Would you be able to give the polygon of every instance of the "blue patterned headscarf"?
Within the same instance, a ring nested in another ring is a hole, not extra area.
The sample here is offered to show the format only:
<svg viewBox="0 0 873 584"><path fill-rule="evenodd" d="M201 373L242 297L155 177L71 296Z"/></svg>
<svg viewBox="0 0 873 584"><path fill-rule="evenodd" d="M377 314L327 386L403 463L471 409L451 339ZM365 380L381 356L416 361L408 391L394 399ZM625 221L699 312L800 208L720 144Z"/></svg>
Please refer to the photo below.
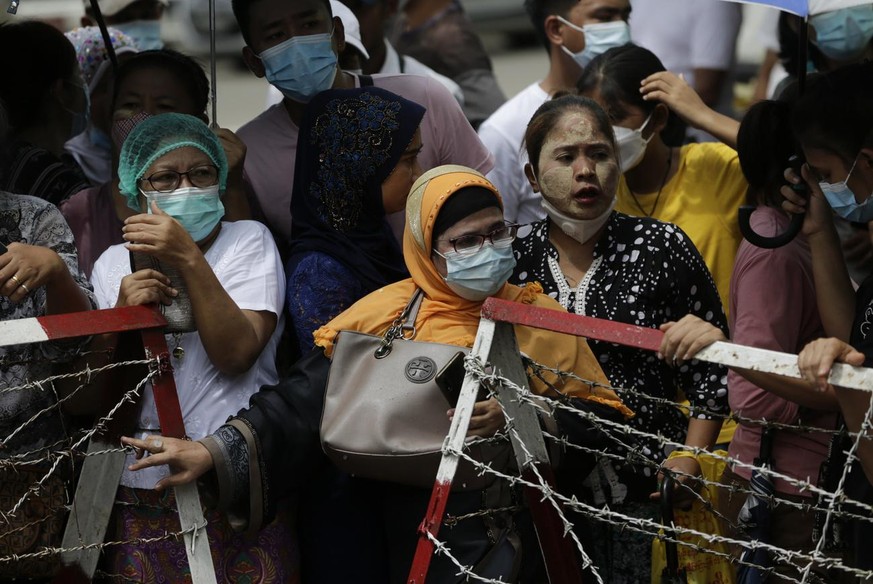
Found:
<svg viewBox="0 0 873 584"><path fill-rule="evenodd" d="M329 90L319 94L308 103L300 128L291 206L292 222L292 263L295 255L315 251L327 254L345 265L369 291L407 277L401 250L386 222L382 199L382 184L390 175L411 142L425 112L424 107L380 88L362 88Z"/></svg>

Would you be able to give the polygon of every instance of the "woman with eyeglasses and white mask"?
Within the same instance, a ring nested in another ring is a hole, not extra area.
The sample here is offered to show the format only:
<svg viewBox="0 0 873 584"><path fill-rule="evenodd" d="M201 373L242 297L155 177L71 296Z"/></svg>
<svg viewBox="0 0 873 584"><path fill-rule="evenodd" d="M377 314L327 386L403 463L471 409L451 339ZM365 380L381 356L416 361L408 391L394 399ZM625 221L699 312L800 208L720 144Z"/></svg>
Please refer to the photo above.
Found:
<svg viewBox="0 0 873 584"><path fill-rule="evenodd" d="M219 139L198 117L172 113L150 117L135 127L122 146L118 170L121 192L137 213L124 222L124 244L112 246L97 259L91 278L100 308L150 304L172 305L179 292L174 286L185 286L196 331L166 335L187 436L196 440L218 429L229 416L244 407L260 386L278 382L275 360L276 347L283 327L284 273L273 238L262 224L251 221L223 222L224 209L221 199L227 183L228 163ZM280 574L276 581L289 581L296 572L296 543L287 524L278 521L265 527L253 540L234 534L224 514L210 515L207 530L212 548L223 560L215 563L219 580L233 581L252 565L262 577L274 568ZM138 473L125 470L117 498L125 504L116 508L113 538L122 541L179 531L173 496L151 490L155 483L170 472L165 466ZM139 579L156 572L173 581L183 581L187 569L176 566L175 558L184 556L182 541L166 540L144 546L116 546L105 557L105 570ZM152 392L144 391L135 436L143 436L160 430ZM131 274L130 251L146 255L179 274L175 283L157 269L141 269Z"/></svg>
<svg viewBox="0 0 873 584"><path fill-rule="evenodd" d="M585 70L577 85L580 94L594 100L606 111L615 132L618 156L622 176L617 188L616 210L636 217L649 217L677 225L686 232L703 257L716 283L722 303L727 307L729 284L737 249L742 238L737 221L738 207L745 202L748 185L741 171L737 154L731 146L735 143L737 124L706 107L689 86L687 90L698 102L694 119L705 118L705 130L713 132L722 121L727 135L721 137L726 143L708 142L683 145L685 129L678 115L656 96L642 93L643 81L665 71L663 63L650 51L631 43L608 51L594 59Z"/></svg>
<svg viewBox="0 0 873 584"><path fill-rule="evenodd" d="M540 193L548 218L520 228L514 246L517 263L510 283L530 285L536 283L570 312L650 328L659 328L680 315L691 313L727 332L726 321L712 277L690 239L679 227L650 218L633 217L614 210L620 175L618 152L608 116L594 100L568 94L545 103L533 116L524 138L530 162L524 168L534 191ZM693 497L686 483L702 471L696 459L679 453L668 458L676 443L705 450L714 446L728 408L725 367L704 362L668 363L638 349L589 340L590 347L620 398L637 414L626 425L649 436L630 433L611 442L590 476L567 477L572 482L563 486L596 505L608 504L610 509L651 521L659 518L657 477L663 467L678 473L675 504L689 504ZM589 552L604 581L620 584L649 581L652 537L580 518L578 534L590 541ZM676 405L681 390L690 402L690 416Z"/></svg>

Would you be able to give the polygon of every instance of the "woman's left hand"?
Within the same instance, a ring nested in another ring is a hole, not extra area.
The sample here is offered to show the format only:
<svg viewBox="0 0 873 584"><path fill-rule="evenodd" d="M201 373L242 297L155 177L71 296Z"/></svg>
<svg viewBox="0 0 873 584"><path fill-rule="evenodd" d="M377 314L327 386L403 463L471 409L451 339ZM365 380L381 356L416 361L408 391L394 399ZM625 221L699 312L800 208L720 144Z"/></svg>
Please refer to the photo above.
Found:
<svg viewBox="0 0 873 584"><path fill-rule="evenodd" d="M821 338L808 343L800 353L798 357L798 367L804 380L823 392L828 390L829 385L828 380L833 364L839 362L855 366L863 366L865 355L843 341L836 338Z"/></svg>
<svg viewBox="0 0 873 584"><path fill-rule="evenodd" d="M668 469L674 472L674 494L673 501L675 507L686 511L690 509L700 485L696 479L703 474L699 463L695 457L679 457L666 460L660 465L664 469ZM660 492L650 493L650 500L660 501ZM659 472L658 480L660 485L664 478L664 472Z"/></svg>
<svg viewBox="0 0 873 584"><path fill-rule="evenodd" d="M481 401L475 403L472 415L468 429L467 436L491 437L504 426L505 420L502 409L496 398L491 398L487 400ZM455 412L454 408L447 411L449 421L453 419Z"/></svg>
<svg viewBox="0 0 873 584"><path fill-rule="evenodd" d="M662 71L645 78L641 83L641 92L644 100L659 101L665 104L673 111L686 123L694 127L699 127L710 110L696 91L681 77L671 72Z"/></svg>
<svg viewBox="0 0 873 584"><path fill-rule="evenodd" d="M677 322L669 322L661 325L660 329L665 333L659 350L659 357L669 363L680 364L691 359L701 350L718 341L726 341L724 334L720 329L694 315L687 315Z"/></svg>
<svg viewBox="0 0 873 584"><path fill-rule="evenodd" d="M152 214L138 214L126 219L123 231L123 237L130 251L147 253L172 266L181 267L201 253L197 245L180 223L160 209L156 202L151 202Z"/></svg>
<svg viewBox="0 0 873 584"><path fill-rule="evenodd" d="M214 467L214 462L207 448L199 442L166 437L157 435L150 435L141 440L129 437L121 437L122 444L134 447L138 461L128 467L131 472L154 466L169 465L172 473L158 482L154 488L159 491L172 487L194 481Z"/></svg>
<svg viewBox="0 0 873 584"><path fill-rule="evenodd" d="M22 301L33 292L43 286L50 283L63 271L68 270L63 261L54 250L46 247L30 245L14 242L7 245L7 252L0 256L0 295L7 297L13 302L17 303Z"/></svg>

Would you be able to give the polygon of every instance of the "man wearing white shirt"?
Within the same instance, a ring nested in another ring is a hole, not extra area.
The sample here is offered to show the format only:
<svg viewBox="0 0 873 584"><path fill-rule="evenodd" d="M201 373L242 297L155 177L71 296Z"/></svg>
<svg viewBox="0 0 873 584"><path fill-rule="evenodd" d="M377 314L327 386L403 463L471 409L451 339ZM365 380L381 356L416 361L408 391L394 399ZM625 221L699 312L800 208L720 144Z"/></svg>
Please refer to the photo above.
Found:
<svg viewBox="0 0 873 584"><path fill-rule="evenodd" d="M522 144L524 133L533 114L555 92L574 88L585 64L598 55L613 47L622 45L630 41L627 20L631 11L629 0L525 0L525 5L538 36L549 54L549 69L544 79L529 86L509 100L479 127L479 137L495 158L495 167L487 176L497 187L504 200L504 215L506 220L524 224L533 222L546 217L540 203L541 197L533 191L523 171L527 160Z"/></svg>

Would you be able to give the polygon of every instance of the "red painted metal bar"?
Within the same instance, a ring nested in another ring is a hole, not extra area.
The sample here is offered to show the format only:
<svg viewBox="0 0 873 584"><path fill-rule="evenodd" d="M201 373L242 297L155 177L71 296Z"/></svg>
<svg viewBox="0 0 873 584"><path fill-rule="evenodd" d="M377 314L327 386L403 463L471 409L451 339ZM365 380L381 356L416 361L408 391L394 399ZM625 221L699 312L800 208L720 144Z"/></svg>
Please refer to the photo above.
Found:
<svg viewBox="0 0 873 584"><path fill-rule="evenodd" d="M452 486L452 481L444 482L439 482L435 484L432 494L424 519L418 528L419 538L413 562L407 584L424 584L427 576L434 549L434 543L424 534L428 532L437 537Z"/></svg>
<svg viewBox="0 0 873 584"><path fill-rule="evenodd" d="M524 305L521 311L518 303L489 297L483 304L481 312L482 317L497 321L543 329L587 338L595 340L615 343L651 351L655 351L659 349L663 333L659 330L601 319L572 314L560 311Z"/></svg>
<svg viewBox="0 0 873 584"><path fill-rule="evenodd" d="M158 329L142 330L142 339L147 358L157 358L158 373L152 379L152 388L162 435L175 438L185 438L186 434L171 364L169 350L162 330Z"/></svg>
<svg viewBox="0 0 873 584"><path fill-rule="evenodd" d="M39 317L38 321L52 341L108 333L116 333L154 328L163 329L166 325L166 321L159 311L150 306L131 306L127 307L89 311Z"/></svg>

